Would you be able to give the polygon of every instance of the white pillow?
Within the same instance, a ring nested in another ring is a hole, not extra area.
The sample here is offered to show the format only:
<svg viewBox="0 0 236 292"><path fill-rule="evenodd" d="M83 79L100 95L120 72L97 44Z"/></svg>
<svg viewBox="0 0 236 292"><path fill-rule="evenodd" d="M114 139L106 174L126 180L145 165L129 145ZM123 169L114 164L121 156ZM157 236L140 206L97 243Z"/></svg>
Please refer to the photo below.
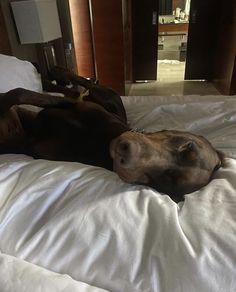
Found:
<svg viewBox="0 0 236 292"><path fill-rule="evenodd" d="M16 57L0 54L0 92L3 93L15 88L19 87L31 90L33 91L42 92L42 86L40 74L38 73L36 69L30 62L21 60L16 58Z"/></svg>

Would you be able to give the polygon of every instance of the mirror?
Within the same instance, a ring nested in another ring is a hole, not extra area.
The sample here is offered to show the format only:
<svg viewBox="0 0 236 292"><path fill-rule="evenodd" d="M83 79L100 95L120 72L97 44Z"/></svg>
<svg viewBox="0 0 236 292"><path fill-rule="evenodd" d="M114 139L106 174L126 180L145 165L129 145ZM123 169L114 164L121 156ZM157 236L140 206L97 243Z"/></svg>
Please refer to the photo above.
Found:
<svg viewBox="0 0 236 292"><path fill-rule="evenodd" d="M177 8L178 8L182 11L185 11L186 14L189 15L189 12L190 0L159 0L159 15L172 15L175 13Z"/></svg>

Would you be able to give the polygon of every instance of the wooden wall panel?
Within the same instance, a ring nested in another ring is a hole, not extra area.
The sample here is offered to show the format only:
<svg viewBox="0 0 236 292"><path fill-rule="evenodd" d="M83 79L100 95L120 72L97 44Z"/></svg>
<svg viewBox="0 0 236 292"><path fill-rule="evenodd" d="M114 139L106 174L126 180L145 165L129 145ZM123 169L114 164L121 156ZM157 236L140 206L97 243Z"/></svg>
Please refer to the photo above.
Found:
<svg viewBox="0 0 236 292"><path fill-rule="evenodd" d="M223 3L221 3L222 6L220 10L223 11L218 19L219 23L218 40L216 48L215 60L214 77L214 83L218 89L222 94L236 94L236 93L233 89L236 87L234 83L236 82L235 70L236 64L235 65L236 60L235 55L236 57L236 4L235 0L229 0L226 5Z"/></svg>
<svg viewBox="0 0 236 292"><path fill-rule="evenodd" d="M8 55L10 55L12 54L9 40L8 35L8 34L5 23L2 8L0 3L0 53Z"/></svg>
<svg viewBox="0 0 236 292"><path fill-rule="evenodd" d="M116 0L108 1L106 0L90 0L92 19L92 26L95 54L95 58L97 73L97 77L100 83L113 89L123 96L125 93L125 84L124 61L124 49L122 13L122 0Z"/></svg>
<svg viewBox="0 0 236 292"><path fill-rule="evenodd" d="M72 31L73 35L75 52L77 67L78 74L85 77L95 77L93 50L92 40L90 19L89 4L89 0L69 0L70 11L72 27Z"/></svg>

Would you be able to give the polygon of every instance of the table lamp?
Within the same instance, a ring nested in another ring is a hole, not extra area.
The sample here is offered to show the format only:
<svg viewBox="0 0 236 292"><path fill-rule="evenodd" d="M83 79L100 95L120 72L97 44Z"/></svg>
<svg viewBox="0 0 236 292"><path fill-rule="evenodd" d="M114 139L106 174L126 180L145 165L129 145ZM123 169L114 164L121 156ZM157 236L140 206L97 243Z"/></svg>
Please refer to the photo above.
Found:
<svg viewBox="0 0 236 292"><path fill-rule="evenodd" d="M20 43L23 44L43 44L43 48L46 61L48 68L49 69L56 64L56 59L53 44L48 43L51 41L62 37L58 12L56 0L25 0L23 1L15 1L11 2L12 9L19 37Z"/></svg>

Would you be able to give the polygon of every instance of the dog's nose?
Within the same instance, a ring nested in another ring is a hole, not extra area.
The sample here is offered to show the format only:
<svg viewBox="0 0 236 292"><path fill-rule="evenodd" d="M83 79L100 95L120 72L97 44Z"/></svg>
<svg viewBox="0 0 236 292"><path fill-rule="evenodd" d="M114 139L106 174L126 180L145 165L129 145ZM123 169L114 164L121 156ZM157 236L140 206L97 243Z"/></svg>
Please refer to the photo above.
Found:
<svg viewBox="0 0 236 292"><path fill-rule="evenodd" d="M119 156L119 160L120 164L124 167L129 166L137 155L138 151L138 146L135 142L131 141L127 140L129 141L121 141L117 146L117 152Z"/></svg>
<svg viewBox="0 0 236 292"><path fill-rule="evenodd" d="M121 154L125 155L129 155L131 150L131 143L127 141L122 141L118 146L118 152Z"/></svg>

